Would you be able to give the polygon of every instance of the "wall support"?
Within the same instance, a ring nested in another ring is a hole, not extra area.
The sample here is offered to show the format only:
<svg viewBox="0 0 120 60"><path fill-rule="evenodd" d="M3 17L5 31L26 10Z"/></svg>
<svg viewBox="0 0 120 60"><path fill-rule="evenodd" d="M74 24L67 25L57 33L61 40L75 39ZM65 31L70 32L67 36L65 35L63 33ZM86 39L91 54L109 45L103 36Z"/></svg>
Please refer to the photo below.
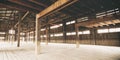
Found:
<svg viewBox="0 0 120 60"><path fill-rule="evenodd" d="M20 22L18 25L18 30L17 41L18 39L17 47L20 47Z"/></svg>
<svg viewBox="0 0 120 60"><path fill-rule="evenodd" d="M48 39L49 35L48 30L48 23L46 26L46 45L48 45Z"/></svg>
<svg viewBox="0 0 120 60"><path fill-rule="evenodd" d="M41 43L40 39L41 41L40 36L41 25L40 27L41 23L36 15L36 26L35 39L35 52L36 56L38 54L40 54L40 41Z"/></svg>
<svg viewBox="0 0 120 60"><path fill-rule="evenodd" d="M77 25L75 25L76 37L76 48L79 48L79 33L78 35L79 29Z"/></svg>

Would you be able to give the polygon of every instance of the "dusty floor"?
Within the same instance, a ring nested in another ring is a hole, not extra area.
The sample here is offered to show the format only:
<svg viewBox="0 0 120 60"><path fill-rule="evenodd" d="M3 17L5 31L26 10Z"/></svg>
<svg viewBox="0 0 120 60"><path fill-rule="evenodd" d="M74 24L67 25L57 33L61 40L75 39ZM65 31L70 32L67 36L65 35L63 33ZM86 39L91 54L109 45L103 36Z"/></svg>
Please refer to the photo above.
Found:
<svg viewBox="0 0 120 60"><path fill-rule="evenodd" d="M21 46L22 47L18 48L16 47L16 43L10 44L12 43L4 42L0 42L0 60L120 60L120 47L113 47L103 46L87 45L80 45L80 48L75 48L75 45L73 44L61 44L49 43L49 44L47 47L43 42L41 45L42 47L41 54L40 54L36 57L34 50L34 46L33 42L26 42L28 43L24 42L24 44L22 41Z"/></svg>

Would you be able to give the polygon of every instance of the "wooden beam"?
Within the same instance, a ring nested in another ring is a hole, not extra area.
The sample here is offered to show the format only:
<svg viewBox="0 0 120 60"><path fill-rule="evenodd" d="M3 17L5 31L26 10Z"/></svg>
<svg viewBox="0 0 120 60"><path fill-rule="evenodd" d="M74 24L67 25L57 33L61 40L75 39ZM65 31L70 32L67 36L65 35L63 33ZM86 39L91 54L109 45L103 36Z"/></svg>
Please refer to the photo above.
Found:
<svg viewBox="0 0 120 60"><path fill-rule="evenodd" d="M27 11L34 12L35 13L39 11L37 10L31 9L28 7L27 7L20 5L7 1L6 2L2 1L4 2L0 2L0 6L3 6L7 8L15 9L23 12Z"/></svg>
<svg viewBox="0 0 120 60"><path fill-rule="evenodd" d="M75 26L76 36L76 48L79 48L79 36L78 31L79 33L79 28L76 24Z"/></svg>
<svg viewBox="0 0 120 60"><path fill-rule="evenodd" d="M67 38L66 34L67 30L66 32L66 21L63 20L63 29L62 27L63 31L63 38L65 44L66 42L66 36Z"/></svg>
<svg viewBox="0 0 120 60"><path fill-rule="evenodd" d="M34 9L40 11L42 10L40 9L35 7L29 4L24 2L25 1L17 0L7 0L9 1L20 5L28 7L32 9Z"/></svg>
<svg viewBox="0 0 120 60"><path fill-rule="evenodd" d="M0 2L0 6L5 8L6 6L6 8L15 9L19 11L25 12L26 10L25 9L17 8L13 6L8 5L1 3Z"/></svg>
<svg viewBox="0 0 120 60"><path fill-rule="evenodd" d="M52 12L53 14L53 10L55 13L55 11L59 11L60 10L73 3L77 1L78 0L59 0L53 4L41 12L37 14L37 17L40 18L46 15L48 15Z"/></svg>
<svg viewBox="0 0 120 60"><path fill-rule="evenodd" d="M48 36L49 38L48 29L48 23L46 26L46 45L48 45Z"/></svg>
<svg viewBox="0 0 120 60"><path fill-rule="evenodd" d="M40 36L41 24L41 23L38 18L37 16L36 19L36 25L35 38L35 53L36 55L40 54L40 39L41 41Z"/></svg>
<svg viewBox="0 0 120 60"><path fill-rule="evenodd" d="M101 19L101 18L94 19L83 22L77 23L78 26L89 26L97 23L97 25L102 22L114 20L116 18L112 17L105 17Z"/></svg>
<svg viewBox="0 0 120 60"><path fill-rule="evenodd" d="M17 43L17 47L20 47L20 27L21 29L20 24L19 22L18 27L18 33L17 38L18 42Z"/></svg>
<svg viewBox="0 0 120 60"><path fill-rule="evenodd" d="M45 7L45 8L48 7L48 6L42 3L37 1L38 0L27 0L29 1L39 5Z"/></svg>
<svg viewBox="0 0 120 60"><path fill-rule="evenodd" d="M76 0L59 0L53 4L49 7L44 10L36 15L36 36L35 43L36 41L35 45L36 43L35 49L35 53L38 54L40 53L40 39L41 41L40 36L41 25L41 21L39 21L39 19L47 14L47 15L52 12L56 10L59 10L73 3L74 2L78 1Z"/></svg>
<svg viewBox="0 0 120 60"><path fill-rule="evenodd" d="M20 20L21 21L18 21L14 26L14 27L18 27L17 26L22 20L24 20L24 19L29 13L29 11L27 11L24 15Z"/></svg>

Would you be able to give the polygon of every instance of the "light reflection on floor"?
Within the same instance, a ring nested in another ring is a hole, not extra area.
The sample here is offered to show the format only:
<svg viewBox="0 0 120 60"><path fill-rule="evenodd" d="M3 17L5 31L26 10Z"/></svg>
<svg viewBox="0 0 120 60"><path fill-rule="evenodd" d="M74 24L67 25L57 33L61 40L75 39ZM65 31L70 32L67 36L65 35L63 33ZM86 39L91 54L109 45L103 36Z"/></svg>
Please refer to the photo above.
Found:
<svg viewBox="0 0 120 60"><path fill-rule="evenodd" d="M55 43L49 43L46 47L46 44L45 43L41 43L41 55L40 53L37 57L37 60L120 60L120 47L114 47L110 46L112 47L104 46L88 45L80 45L80 48L76 48L75 44L71 44ZM18 42L12 43L4 42L0 42L0 60L36 60L35 52L34 50L35 44L32 42L21 42L21 47L18 48L16 43Z"/></svg>

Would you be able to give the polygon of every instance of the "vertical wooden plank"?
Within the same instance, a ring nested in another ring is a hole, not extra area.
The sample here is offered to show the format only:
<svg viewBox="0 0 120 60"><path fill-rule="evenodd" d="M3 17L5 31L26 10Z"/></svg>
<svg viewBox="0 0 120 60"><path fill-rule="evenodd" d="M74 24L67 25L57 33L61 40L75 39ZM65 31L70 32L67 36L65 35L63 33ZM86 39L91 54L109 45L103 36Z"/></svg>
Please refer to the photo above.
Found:
<svg viewBox="0 0 120 60"><path fill-rule="evenodd" d="M36 17L36 26L35 39L35 53L36 55L40 53L40 35L41 25L40 27L41 24L37 16Z"/></svg>

